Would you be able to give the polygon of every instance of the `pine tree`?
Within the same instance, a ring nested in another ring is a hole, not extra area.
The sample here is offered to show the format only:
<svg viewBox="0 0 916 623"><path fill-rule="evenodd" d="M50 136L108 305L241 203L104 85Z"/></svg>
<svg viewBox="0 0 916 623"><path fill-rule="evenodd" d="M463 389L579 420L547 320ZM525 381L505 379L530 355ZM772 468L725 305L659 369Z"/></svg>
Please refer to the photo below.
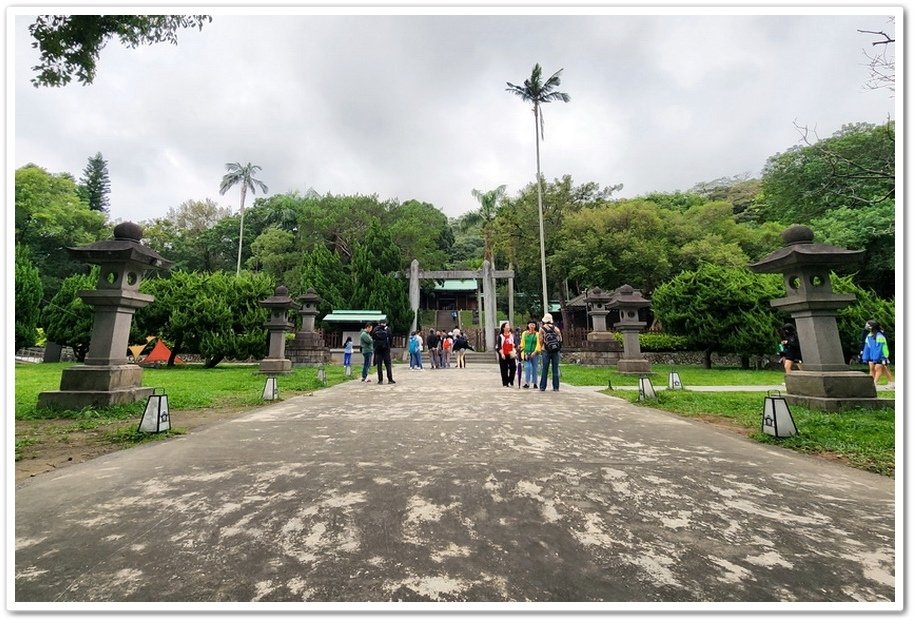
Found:
<svg viewBox="0 0 916 623"><path fill-rule="evenodd" d="M107 213L109 209L110 180L108 172L107 161L103 159L102 154L99 152L89 159L80 182L80 193L82 197L89 205L92 210Z"/></svg>

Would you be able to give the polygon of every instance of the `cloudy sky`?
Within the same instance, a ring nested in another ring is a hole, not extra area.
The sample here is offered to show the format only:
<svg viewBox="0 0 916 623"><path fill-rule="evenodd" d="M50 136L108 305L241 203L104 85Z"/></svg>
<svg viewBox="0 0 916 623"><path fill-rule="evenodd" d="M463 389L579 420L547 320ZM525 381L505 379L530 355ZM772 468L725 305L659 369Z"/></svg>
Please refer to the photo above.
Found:
<svg viewBox="0 0 916 623"><path fill-rule="evenodd" d="M655 191L685 190L699 182L743 173L758 176L767 158L800 142L794 123L808 126L825 138L850 122L879 123L895 115L895 100L887 90L867 90L866 50L873 39L857 30L894 31L893 22L873 8L843 15L825 8L804 16L795 9L715 9L719 14L685 14L593 8L586 14L531 14L531 9L512 9L513 15L479 14L493 9L462 9L463 15L366 15L372 9L333 9L334 14L254 14L241 8L229 13L206 9L215 18L200 31L182 30L177 46L162 44L130 50L113 41L102 51L94 84L34 88L30 82L37 56L27 32L33 18L23 14L13 18L14 168L29 163L80 177L89 157L100 151L108 162L111 181L111 212L113 219L139 221L159 217L186 200L211 198L237 210L237 190L220 197L218 189L227 162L257 163L270 194L314 189L323 194L376 194L382 199L427 201L454 217L476 207L471 191L506 184L511 195L535 178L534 123L529 105L506 91L506 81L521 84L538 62L547 74L563 68L561 88L572 100L546 106L546 140L542 145L542 170L549 180L569 173L576 183L623 184L623 198Z"/></svg>

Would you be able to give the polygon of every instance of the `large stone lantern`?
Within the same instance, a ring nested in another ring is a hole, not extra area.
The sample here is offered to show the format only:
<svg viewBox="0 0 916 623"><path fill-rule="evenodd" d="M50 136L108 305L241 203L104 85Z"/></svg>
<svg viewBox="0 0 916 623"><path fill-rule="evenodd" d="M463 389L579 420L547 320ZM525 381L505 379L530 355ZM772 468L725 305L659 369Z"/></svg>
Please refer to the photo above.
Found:
<svg viewBox="0 0 916 623"><path fill-rule="evenodd" d="M751 271L759 273L783 273L787 296L770 301L770 306L789 312L795 321L802 359L801 370L786 374L785 380L788 402L831 411L857 406L885 407L889 401L878 400L873 380L864 373L850 370L843 354L836 318L837 310L853 302L856 295L833 292L830 277L830 271L854 266L865 253L861 250L850 250L823 244L815 244L813 231L808 226L796 225L785 230L782 235L785 246L756 263L749 265Z"/></svg>
<svg viewBox="0 0 916 623"><path fill-rule="evenodd" d="M610 308L619 310L620 320L615 326L623 335L623 357L618 361L617 368L619 372L628 373L650 373L651 369L649 362L642 357L639 342L639 332L647 324L639 320L638 311L651 305L650 301L644 298L641 292L628 285L623 285L614 291L609 304Z"/></svg>
<svg viewBox="0 0 916 623"><path fill-rule="evenodd" d="M276 288L274 295L259 302L261 306L266 307L271 314L265 325L269 332L268 353L267 357L261 361L259 368L260 372L268 375L285 374L290 373L292 366L292 362L285 358L285 347L286 333L292 329L293 325L288 319L288 310L295 308L295 303L288 295L288 289L281 285Z"/></svg>
<svg viewBox="0 0 916 623"><path fill-rule="evenodd" d="M316 364L327 363L330 359L330 351L325 347L322 336L315 329L316 318L319 312L319 304L323 301L313 288L309 288L305 293L297 298L301 303L301 308L299 312L301 318L300 327L289 349L290 353L290 358L294 364Z"/></svg>
<svg viewBox="0 0 916 623"><path fill-rule="evenodd" d="M136 311L153 301L154 297L138 292L144 274L147 270L168 267L172 263L153 250L141 244L142 229L134 223L125 222L115 226L113 239L96 242L82 247L67 249L70 254L80 261L101 266L95 290L81 291L78 296L95 311L89 349L83 365L79 365L63 370L59 391L43 392L39 395L39 406L64 409L78 409L88 406L106 406L129 403L146 398L153 392L153 388L141 386L143 368L129 362L127 357L132 317Z"/></svg>

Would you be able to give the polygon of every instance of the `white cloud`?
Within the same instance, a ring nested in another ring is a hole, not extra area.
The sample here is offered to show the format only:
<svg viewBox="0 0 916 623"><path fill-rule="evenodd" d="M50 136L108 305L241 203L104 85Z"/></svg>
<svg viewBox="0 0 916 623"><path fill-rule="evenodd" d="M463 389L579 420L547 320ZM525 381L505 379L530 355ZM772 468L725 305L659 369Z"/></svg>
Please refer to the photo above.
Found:
<svg viewBox="0 0 916 623"><path fill-rule="evenodd" d="M314 188L320 192L378 194L381 198L420 199L454 217L477 206L470 189L489 189L505 183L511 195L534 179L533 117L529 106L505 90L507 81L520 84L538 61L548 74L563 67L561 90L570 93L572 102L548 104L541 165L548 179L570 173L577 183L624 184L623 196L687 188L698 182L746 171L758 175L767 158L799 141L792 121L815 126L824 137L848 122L881 122L895 110L886 92L866 91L862 51L871 41L856 30L888 28L884 15L772 15L766 15L504 15L500 16L346 15L217 15L200 31L182 31L177 47L166 44L128 49L113 41L103 51L94 85L36 89L29 84L36 57L26 33L30 18L16 17L14 50L15 122L13 168L30 162L79 177L89 157L100 151L110 164L112 216L137 221L158 217L187 199L211 198L233 207L234 199L217 195L226 161L258 163L271 193Z"/></svg>

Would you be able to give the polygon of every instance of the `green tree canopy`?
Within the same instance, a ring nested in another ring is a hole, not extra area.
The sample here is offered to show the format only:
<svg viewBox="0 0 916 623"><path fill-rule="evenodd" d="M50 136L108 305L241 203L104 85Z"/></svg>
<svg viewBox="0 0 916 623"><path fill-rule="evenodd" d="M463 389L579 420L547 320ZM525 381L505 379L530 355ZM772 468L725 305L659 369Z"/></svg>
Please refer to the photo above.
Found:
<svg viewBox="0 0 916 623"><path fill-rule="evenodd" d="M15 170L15 240L29 250L29 254L41 274L45 296L52 296L59 289L63 277L83 270L83 265L70 257L65 248L79 246L112 236L104 213L91 210L81 198L76 184L69 174L52 174L32 163Z"/></svg>
<svg viewBox="0 0 916 623"><path fill-rule="evenodd" d="M15 346L16 350L21 348L35 345L38 337L37 328L40 323L43 293L43 287L38 269L31 260L25 247L16 243L15 250Z"/></svg>
<svg viewBox="0 0 916 623"><path fill-rule="evenodd" d="M789 225L794 223L807 224L833 210L842 207L856 209L893 198L895 177L895 123L891 121L881 126L864 123L846 125L831 137L806 145L793 147L785 152L770 157L764 167L762 179L762 200L758 208L761 218Z"/></svg>
<svg viewBox="0 0 916 623"><path fill-rule="evenodd" d="M100 52L112 37L117 37L123 45L132 48L145 44L164 42L177 44L177 30L194 26L201 30L204 23L212 21L211 17L203 15L40 15L29 28L29 32L34 40L32 46L40 51L40 63L32 68L37 74L32 80L33 86L65 86L75 77L82 85L90 85L94 79Z"/></svg>
<svg viewBox="0 0 916 623"><path fill-rule="evenodd" d="M779 275L759 275L742 268L703 263L697 270L683 272L658 287L652 297L652 309L667 332L688 337L692 347L706 352L706 367L711 367L711 352L751 355L765 355L773 353L778 340L776 330L781 324L779 315L768 303L783 294L782 281Z"/></svg>
<svg viewBox="0 0 916 623"><path fill-rule="evenodd" d="M77 274L64 278L59 289L42 312L42 321L48 341L73 348L75 359L80 362L84 361L89 348L93 323L93 309L78 296L79 291L95 289L99 276L100 268L94 265L88 274Z"/></svg>
<svg viewBox="0 0 916 623"><path fill-rule="evenodd" d="M149 335L157 335L172 345L173 354L184 352L198 353L205 358L205 367L213 367L226 358L242 360L249 358L262 358L266 353L267 332L264 326L269 312L258 303L274 293L276 285L268 275L245 272L238 275L222 272L206 274L175 271L168 276L147 280L141 284L141 291L154 295L155 301L137 313L137 325Z"/></svg>

